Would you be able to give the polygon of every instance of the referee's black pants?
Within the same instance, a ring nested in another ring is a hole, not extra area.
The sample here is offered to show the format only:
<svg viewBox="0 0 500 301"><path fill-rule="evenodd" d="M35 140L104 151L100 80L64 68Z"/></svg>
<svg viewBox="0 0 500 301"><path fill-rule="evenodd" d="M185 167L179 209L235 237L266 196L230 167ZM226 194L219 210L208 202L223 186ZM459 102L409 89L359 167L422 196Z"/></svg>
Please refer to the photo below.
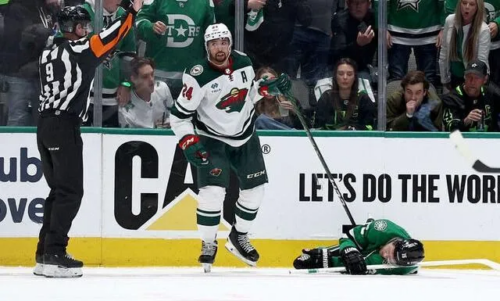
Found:
<svg viewBox="0 0 500 301"><path fill-rule="evenodd" d="M39 117L37 129L37 143L41 158L43 173L50 189L49 195L45 201L44 207L43 224L40 231L36 254L41 255L45 253L50 254L65 254L69 239L68 233L80 207L83 194L83 160L82 156L83 144L80 129L81 122L79 117L65 112L52 110L42 112Z"/></svg>

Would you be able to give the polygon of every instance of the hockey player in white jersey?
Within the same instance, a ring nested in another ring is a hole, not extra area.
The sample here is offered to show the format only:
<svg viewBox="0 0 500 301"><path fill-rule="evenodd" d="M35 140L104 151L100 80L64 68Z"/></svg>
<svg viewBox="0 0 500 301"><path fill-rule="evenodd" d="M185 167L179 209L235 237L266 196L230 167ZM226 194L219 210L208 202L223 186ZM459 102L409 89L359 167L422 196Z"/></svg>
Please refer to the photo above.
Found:
<svg viewBox="0 0 500 301"><path fill-rule="evenodd" d="M173 99L168 86L163 82L154 80L154 63L152 59L139 57L132 60L131 65L132 72L131 77L131 83L123 83L131 87L132 92L130 101L124 106L119 108L119 121L121 127L138 128L144 128L169 127L169 110L173 105Z"/></svg>
<svg viewBox="0 0 500 301"><path fill-rule="evenodd" d="M237 51L231 51L232 41L231 33L225 25L220 23L208 26L204 35L207 58L186 69L183 75L183 88L171 111L171 126L188 161L198 167L197 172L199 191L197 213L197 222L202 241L202 252L198 260L205 267L205 272L209 272L214 261L218 248L216 237L231 169L237 174L240 186L240 194L235 206L235 221L225 246L232 253L241 260L251 266L256 266L259 256L258 252L250 242L248 233L256 216L264 195L264 186L268 179L259 139L255 131L255 114L254 103L262 98L266 91L287 92L291 85L288 76L282 75L277 80L265 82L254 82L255 76L251 61L245 54Z"/></svg>

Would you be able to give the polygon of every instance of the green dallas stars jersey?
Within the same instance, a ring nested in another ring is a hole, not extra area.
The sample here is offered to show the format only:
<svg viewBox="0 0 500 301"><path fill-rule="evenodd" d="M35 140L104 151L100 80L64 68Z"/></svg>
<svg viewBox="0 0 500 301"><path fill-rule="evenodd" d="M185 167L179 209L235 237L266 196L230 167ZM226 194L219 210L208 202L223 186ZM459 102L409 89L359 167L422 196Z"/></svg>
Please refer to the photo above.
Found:
<svg viewBox="0 0 500 301"><path fill-rule="evenodd" d="M500 30L500 0L484 0L485 12L485 16L484 21L488 24L494 21L498 26ZM445 0L445 12L446 16L454 13L457 3L458 5L458 0ZM491 45L490 50L500 49L500 34L497 34L491 41Z"/></svg>
<svg viewBox="0 0 500 301"><path fill-rule="evenodd" d="M136 47L134 29L132 28L123 40L118 45L115 51L111 53L103 63L103 105L117 105L116 92L121 82L128 80L121 71L121 64L120 60L123 59L130 61L135 53L136 51ZM108 24L109 24L126 13L126 11L120 6L115 13L111 14L104 10L103 11L104 19L103 24L103 28L106 28ZM83 6L90 14L92 22L94 21L95 12L94 11L94 0L86 0L86 2ZM91 91L91 96L94 94ZM91 36L94 33L90 33Z"/></svg>
<svg viewBox="0 0 500 301"><path fill-rule="evenodd" d="M183 87L182 91L172 107L170 120L172 129L179 140L186 135L195 133L195 127L197 134L214 138L224 142L234 147L240 146L247 142L255 130L254 121L254 103L263 97L258 94L258 83L253 81L255 76L251 61L245 54L234 50L230 57L230 67L223 71L217 70L210 66L208 60L204 59L186 70L183 75Z"/></svg>
<svg viewBox="0 0 500 301"><path fill-rule="evenodd" d="M212 0L171 0L159 1L157 0L146 6L138 13L136 22L139 38L147 43L145 56L153 58L156 64L156 69L166 72L163 74L154 74L166 78L180 78L184 69L196 61L204 57L206 53L204 42L204 32L207 26L214 23L214 6ZM153 24L158 21L163 22L167 27L166 31L164 35L158 35L153 32Z"/></svg>
<svg viewBox="0 0 500 301"><path fill-rule="evenodd" d="M411 238L409 234L403 228L391 221L386 219L378 219L364 225L360 225L355 227L349 231L349 235L357 242L362 249L360 251L364 256L367 265L372 265L385 264L384 259L380 256L379 251L384 245L395 239L407 239ZM396 267L398 268L376 270L375 274L396 275L401 275L410 274L419 268L414 267ZM348 247L357 247L356 243L350 238L341 238L339 248L342 250ZM340 257L333 257L332 262L334 267L342 267L344 266Z"/></svg>
<svg viewBox="0 0 500 301"><path fill-rule="evenodd" d="M431 44L435 43L438 34L442 27L442 20L444 0L387 0L387 14L388 30L391 34L393 43L404 45L409 45L413 46ZM375 0L375 10L377 11L379 0Z"/></svg>

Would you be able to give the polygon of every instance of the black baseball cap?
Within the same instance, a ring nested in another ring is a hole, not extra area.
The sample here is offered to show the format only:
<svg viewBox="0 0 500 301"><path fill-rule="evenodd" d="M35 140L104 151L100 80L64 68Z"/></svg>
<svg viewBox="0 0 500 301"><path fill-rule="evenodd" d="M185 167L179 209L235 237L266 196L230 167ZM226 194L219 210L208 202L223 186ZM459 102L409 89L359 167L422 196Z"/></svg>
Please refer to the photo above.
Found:
<svg viewBox="0 0 500 301"><path fill-rule="evenodd" d="M478 60L477 59L469 62L465 71L464 74L465 75L469 73L474 73L480 76L485 77L487 74L488 76L488 69L486 63L482 62L484 61Z"/></svg>

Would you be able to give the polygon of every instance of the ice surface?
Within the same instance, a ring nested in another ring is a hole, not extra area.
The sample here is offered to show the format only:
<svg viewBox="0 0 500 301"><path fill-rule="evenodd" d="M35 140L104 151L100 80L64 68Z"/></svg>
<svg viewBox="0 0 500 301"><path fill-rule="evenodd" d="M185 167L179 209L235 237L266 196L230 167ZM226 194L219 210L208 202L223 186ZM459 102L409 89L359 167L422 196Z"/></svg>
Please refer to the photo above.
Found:
<svg viewBox="0 0 500 301"><path fill-rule="evenodd" d="M261 268L233 269L213 267L211 274L204 274L201 267L197 268L84 268L84 277L74 279L50 279L34 276L31 268L0 267L0 301L75 301L79 300L92 301L104 300L109 301L233 301L241 300L246 301L316 301L338 300L347 301L386 301L395 300L400 301L469 300L500 300L500 272L480 270L423 270L416 276L354 276L335 274L290 274L288 269L265 269Z"/></svg>

